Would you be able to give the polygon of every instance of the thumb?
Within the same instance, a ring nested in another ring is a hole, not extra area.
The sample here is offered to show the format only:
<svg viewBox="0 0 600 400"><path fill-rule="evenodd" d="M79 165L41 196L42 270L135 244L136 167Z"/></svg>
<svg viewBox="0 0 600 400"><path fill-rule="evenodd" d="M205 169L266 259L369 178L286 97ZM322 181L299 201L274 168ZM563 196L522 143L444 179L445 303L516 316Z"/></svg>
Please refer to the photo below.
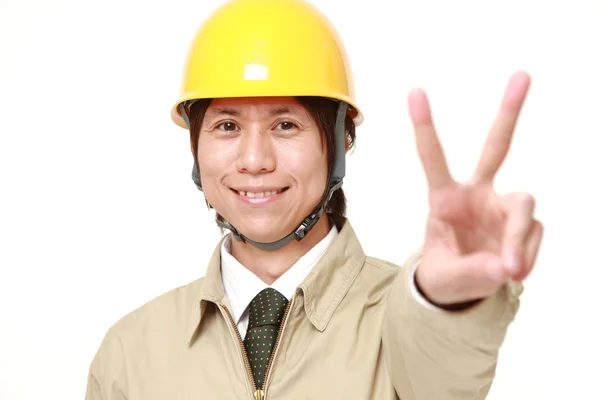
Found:
<svg viewBox="0 0 600 400"><path fill-rule="evenodd" d="M477 252L460 258L456 260L456 264L453 269L457 272L457 292L464 301L483 297L487 297L493 294L505 281L508 277L509 273L504 266L502 258L494 253L488 252Z"/></svg>
<svg viewBox="0 0 600 400"><path fill-rule="evenodd" d="M455 304L488 297L494 294L507 278L508 273L504 266L500 256L490 252L479 252L457 257L450 257L446 254L437 254L430 252L425 252L422 262L416 270L417 278L420 287L429 299L438 304Z"/></svg>

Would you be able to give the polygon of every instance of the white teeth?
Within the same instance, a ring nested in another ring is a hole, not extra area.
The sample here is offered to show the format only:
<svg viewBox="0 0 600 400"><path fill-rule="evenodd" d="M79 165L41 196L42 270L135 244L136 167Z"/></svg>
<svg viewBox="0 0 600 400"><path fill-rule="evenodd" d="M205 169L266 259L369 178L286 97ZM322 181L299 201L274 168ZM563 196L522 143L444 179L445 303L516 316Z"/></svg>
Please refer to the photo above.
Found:
<svg viewBox="0 0 600 400"><path fill-rule="evenodd" d="M275 190L273 191L258 192L254 192L238 191L238 192L241 196L245 196L251 198L260 198L269 196L277 194L281 192L281 190Z"/></svg>

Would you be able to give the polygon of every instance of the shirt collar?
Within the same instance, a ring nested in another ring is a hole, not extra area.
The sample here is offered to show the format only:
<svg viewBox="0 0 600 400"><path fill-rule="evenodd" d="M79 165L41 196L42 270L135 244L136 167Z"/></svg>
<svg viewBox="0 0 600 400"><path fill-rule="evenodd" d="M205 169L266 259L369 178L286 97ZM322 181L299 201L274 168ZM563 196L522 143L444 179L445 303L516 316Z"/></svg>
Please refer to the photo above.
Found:
<svg viewBox="0 0 600 400"><path fill-rule="evenodd" d="M305 279L323 255L338 233L337 229L334 225L327 235L304 255L271 285L268 285L237 261L231 254L231 233L226 236L221 245L221 272L225 294L229 302L236 325L250 303L259 292L268 287L274 288L290 300L296 289Z"/></svg>
<svg viewBox="0 0 600 400"><path fill-rule="evenodd" d="M343 226L306 278L298 287L295 294L300 294L298 303L303 303L307 317L316 328L321 331L325 330L333 314L346 294L362 268L366 257L358 239L349 221L344 219ZM222 247L225 237L216 247L211 258L205 275L202 279L199 290L191 310L188 322L188 345L192 344L199 334L198 329L204 313L209 302L220 306L227 306L228 300L225 293L221 271Z"/></svg>

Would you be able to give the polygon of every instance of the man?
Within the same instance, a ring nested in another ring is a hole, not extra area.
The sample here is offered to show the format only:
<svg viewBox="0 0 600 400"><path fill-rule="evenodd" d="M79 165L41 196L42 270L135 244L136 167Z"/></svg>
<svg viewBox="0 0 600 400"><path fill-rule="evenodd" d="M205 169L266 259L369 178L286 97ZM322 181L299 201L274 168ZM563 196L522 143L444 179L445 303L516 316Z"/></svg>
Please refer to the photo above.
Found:
<svg viewBox="0 0 600 400"><path fill-rule="evenodd" d="M521 283L533 267L542 237L542 225L533 218L534 202L529 194L496 195L492 179L505 157L530 82L523 72L512 77L473 178L468 184L457 184L450 176L423 91L415 90L409 95L409 111L415 127L417 149L429 183L430 212L423 247L401 267L365 255L345 213L345 199L341 187L345 172L345 153L354 145L355 129L364 119L354 97L351 73L341 41L331 24L318 10L302 0L232 0L216 11L201 27L190 50L181 96L172 110L173 121L189 130L194 162L193 177L222 228L232 231L216 247L205 277L160 296L121 319L108 332L89 370L87 400L145 399L400 399L404 400L485 399L493 381L499 348L518 308Z"/></svg>

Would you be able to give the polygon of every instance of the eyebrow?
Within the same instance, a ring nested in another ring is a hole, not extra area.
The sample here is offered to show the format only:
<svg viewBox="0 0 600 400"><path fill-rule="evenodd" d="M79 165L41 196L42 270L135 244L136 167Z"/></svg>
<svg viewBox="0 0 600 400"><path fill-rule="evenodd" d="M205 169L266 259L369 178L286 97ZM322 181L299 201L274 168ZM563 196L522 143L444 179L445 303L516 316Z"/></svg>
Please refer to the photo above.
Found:
<svg viewBox="0 0 600 400"><path fill-rule="evenodd" d="M269 114L272 116L278 116L284 114L290 113L291 114L297 114L299 113L296 107L280 106L270 110Z"/></svg>
<svg viewBox="0 0 600 400"><path fill-rule="evenodd" d="M273 117L288 113L297 115L300 114L299 110L295 107L279 106L269 110L269 115ZM237 117L241 115L239 111L235 109L231 108L213 108L206 113L212 115L225 115Z"/></svg>
<svg viewBox="0 0 600 400"><path fill-rule="evenodd" d="M236 110L231 108L215 108L208 111L207 114L212 115L226 115L239 117L240 113Z"/></svg>

